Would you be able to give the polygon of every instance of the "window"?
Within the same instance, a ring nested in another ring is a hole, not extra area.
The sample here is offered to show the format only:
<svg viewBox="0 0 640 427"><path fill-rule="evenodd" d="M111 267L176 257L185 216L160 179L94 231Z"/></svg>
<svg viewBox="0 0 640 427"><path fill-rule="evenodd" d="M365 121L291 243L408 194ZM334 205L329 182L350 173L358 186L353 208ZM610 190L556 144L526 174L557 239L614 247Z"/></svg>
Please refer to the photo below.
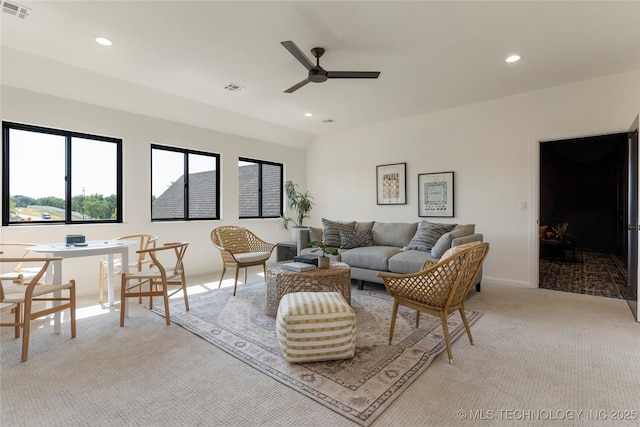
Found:
<svg viewBox="0 0 640 427"><path fill-rule="evenodd" d="M92 135L7 122L3 122L3 185L2 192L3 202L2 225L23 225L35 223L87 223L122 222L122 139Z"/></svg>
<svg viewBox="0 0 640 427"><path fill-rule="evenodd" d="M239 177L239 218L277 218L283 213L283 165L278 163L262 161L245 158L240 158L238 163Z"/></svg>
<svg viewBox="0 0 640 427"><path fill-rule="evenodd" d="M151 150L152 220L205 220L219 219L219 154L208 153L151 144Z"/></svg>

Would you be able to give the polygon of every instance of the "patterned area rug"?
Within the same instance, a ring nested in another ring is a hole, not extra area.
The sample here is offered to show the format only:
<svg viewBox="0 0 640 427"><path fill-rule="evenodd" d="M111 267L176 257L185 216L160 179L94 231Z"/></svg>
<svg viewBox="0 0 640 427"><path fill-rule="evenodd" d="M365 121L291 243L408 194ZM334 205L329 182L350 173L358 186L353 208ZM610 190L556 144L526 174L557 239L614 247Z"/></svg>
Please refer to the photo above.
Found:
<svg viewBox="0 0 640 427"><path fill-rule="evenodd" d="M570 262L553 259L540 258L539 271L539 284L540 288L605 297L624 299L627 282L627 272L618 258L614 254L584 251L576 251L576 262Z"/></svg>
<svg viewBox="0 0 640 427"><path fill-rule="evenodd" d="M356 312L357 326L357 345L355 358L347 360L298 364L290 364L284 360L276 338L275 319L265 314L266 292L264 284L242 285L234 298L230 288L190 296L190 311L185 313L183 302L177 300L170 305L171 320L251 366L363 426L368 426L425 370L436 356L446 350L439 319L423 314L420 321L420 329L415 329L415 311L400 307L392 345L387 345L392 304L392 300L385 292L359 290L352 292L352 305ZM464 333L464 328L458 312L449 317L449 328L452 341ZM480 313L468 311L467 315L470 325L480 317ZM165 315L161 305L155 305L154 312Z"/></svg>

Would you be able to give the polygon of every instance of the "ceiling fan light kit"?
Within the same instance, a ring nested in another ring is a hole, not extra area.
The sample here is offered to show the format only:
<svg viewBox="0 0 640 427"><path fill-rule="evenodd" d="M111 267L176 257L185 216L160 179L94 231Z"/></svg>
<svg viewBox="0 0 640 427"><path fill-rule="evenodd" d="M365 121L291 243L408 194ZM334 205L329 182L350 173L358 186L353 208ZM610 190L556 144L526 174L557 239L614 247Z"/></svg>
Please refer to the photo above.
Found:
<svg viewBox="0 0 640 427"><path fill-rule="evenodd" d="M325 48L317 47L311 49L311 53L316 59L316 65L314 65L302 51L298 47L293 41L284 41L280 43L308 70L308 77L283 92L287 93L291 93L299 89L310 82L319 83L325 82L327 79L340 78L364 78L377 79L381 72L345 71L327 71L322 68L319 63L320 59L325 52Z"/></svg>

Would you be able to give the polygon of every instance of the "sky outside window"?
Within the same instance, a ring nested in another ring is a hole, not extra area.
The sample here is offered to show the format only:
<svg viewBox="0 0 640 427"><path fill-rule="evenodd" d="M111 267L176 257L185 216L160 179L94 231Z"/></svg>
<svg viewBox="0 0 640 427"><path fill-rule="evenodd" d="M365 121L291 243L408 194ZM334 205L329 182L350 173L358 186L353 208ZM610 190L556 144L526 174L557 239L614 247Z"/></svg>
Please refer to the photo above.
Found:
<svg viewBox="0 0 640 427"><path fill-rule="evenodd" d="M184 175L184 153L160 149L152 149L152 161L153 165L152 176L152 195L158 197L167 190L170 186ZM216 170L216 159L210 156L196 155L189 155L189 174Z"/></svg>
<svg viewBox="0 0 640 427"><path fill-rule="evenodd" d="M11 143L10 172L10 194L27 196L32 198L53 197L64 199L65 195L65 137L56 135L11 129L10 139ZM113 167L116 163L117 149L116 144L81 138L72 138L72 166L73 182L72 195L88 195L97 194L108 196L116 194L117 178L117 169Z"/></svg>

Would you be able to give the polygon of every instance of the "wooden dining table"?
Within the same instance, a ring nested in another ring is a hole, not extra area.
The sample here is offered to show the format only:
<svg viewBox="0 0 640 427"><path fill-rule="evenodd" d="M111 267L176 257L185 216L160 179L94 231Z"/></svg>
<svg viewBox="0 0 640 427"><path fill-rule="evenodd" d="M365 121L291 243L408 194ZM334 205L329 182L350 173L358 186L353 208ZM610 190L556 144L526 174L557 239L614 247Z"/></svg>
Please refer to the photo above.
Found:
<svg viewBox="0 0 640 427"><path fill-rule="evenodd" d="M128 273L128 269L129 247L138 245L138 240L96 240L89 241L82 245L76 245L61 243L55 243L43 244L27 247L26 250L33 252L45 254L48 257L60 257L64 259L71 258L106 255L108 268L107 280L108 298L107 302L109 306L114 305L114 289L115 281L114 276L116 261L115 255L120 254L121 259L120 266L123 273ZM45 276L45 284L62 283L62 262L59 260L50 264ZM59 334L60 328L60 314L59 312L54 315L54 331Z"/></svg>

